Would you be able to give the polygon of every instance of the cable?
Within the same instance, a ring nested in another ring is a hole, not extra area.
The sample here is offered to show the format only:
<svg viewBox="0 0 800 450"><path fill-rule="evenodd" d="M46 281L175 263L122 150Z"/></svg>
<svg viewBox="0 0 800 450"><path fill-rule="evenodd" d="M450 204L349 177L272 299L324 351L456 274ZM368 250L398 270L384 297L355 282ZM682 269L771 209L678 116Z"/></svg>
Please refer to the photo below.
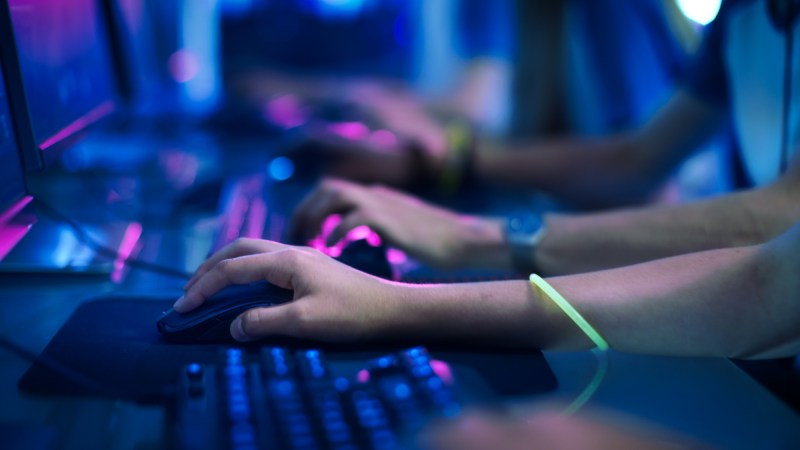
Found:
<svg viewBox="0 0 800 450"><path fill-rule="evenodd" d="M99 255L107 257L114 260L118 260L122 259L117 251L103 245L90 236L79 223L69 217L37 197L37 206L48 216L57 221L62 222L72 228L78 240L89 247ZM123 260L123 262L133 268L151 272L166 276L182 279L189 279L192 275L186 272L157 264L144 261L134 258L128 257Z"/></svg>

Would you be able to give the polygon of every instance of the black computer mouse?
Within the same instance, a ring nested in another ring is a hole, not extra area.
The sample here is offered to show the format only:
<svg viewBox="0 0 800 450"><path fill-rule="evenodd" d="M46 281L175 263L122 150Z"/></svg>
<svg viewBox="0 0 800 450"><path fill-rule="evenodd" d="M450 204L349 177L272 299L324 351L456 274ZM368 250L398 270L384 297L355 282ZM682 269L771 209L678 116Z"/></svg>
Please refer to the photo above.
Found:
<svg viewBox="0 0 800 450"><path fill-rule="evenodd" d="M177 342L197 343L202 342L219 342L232 340L229 329L233 320L246 310L256 307L271 306L288 302L293 299L293 291L281 288L264 281L246 285L233 285L225 288L211 297L201 306L189 312L181 314L171 308L163 313L157 322L157 329L166 339Z"/></svg>
<svg viewBox="0 0 800 450"><path fill-rule="evenodd" d="M360 239L349 243L342 251L341 255L336 258L339 261L360 271L382 278L390 280L394 278L394 273L391 265L388 261L386 255L386 247L381 245L377 246L372 246L364 239Z"/></svg>

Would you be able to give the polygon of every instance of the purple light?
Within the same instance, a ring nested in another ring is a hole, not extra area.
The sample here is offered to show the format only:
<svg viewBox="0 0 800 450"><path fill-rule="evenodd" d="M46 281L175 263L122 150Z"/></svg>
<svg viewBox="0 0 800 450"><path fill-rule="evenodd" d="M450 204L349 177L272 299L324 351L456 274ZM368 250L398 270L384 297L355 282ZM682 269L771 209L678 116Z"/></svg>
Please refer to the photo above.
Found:
<svg viewBox="0 0 800 450"><path fill-rule="evenodd" d="M142 233L142 225L137 222L131 222L126 229L117 251L117 257L113 264L114 268L111 274L111 281L115 283L120 283L122 280L122 276L125 263L132 255L138 243Z"/></svg>
<svg viewBox="0 0 800 450"><path fill-rule="evenodd" d="M71 123L54 135L43 142L39 147L44 151L61 141L78 132L85 129L92 124L114 111L115 107L113 101L107 101L102 103L80 118Z"/></svg>
<svg viewBox="0 0 800 450"><path fill-rule="evenodd" d="M436 374L445 384L450 385L452 384L454 379L452 371L448 363L438 360L431 360L430 363L431 367Z"/></svg>
<svg viewBox="0 0 800 450"><path fill-rule="evenodd" d="M330 132L343 138L352 141L362 141L366 139L370 136L370 131L367 126L360 122L340 122L330 124L328 128Z"/></svg>
<svg viewBox="0 0 800 450"><path fill-rule="evenodd" d="M380 150L388 152L389 151L395 151L398 147L398 140L395 134L390 131L381 129L383 130L377 130L371 134L369 141L374 147Z"/></svg>
<svg viewBox="0 0 800 450"><path fill-rule="evenodd" d="M308 118L308 113L303 106L299 99L293 95L284 95L271 100L266 103L262 112L266 119L271 122L286 129L288 129L300 126L307 122Z"/></svg>
<svg viewBox="0 0 800 450"><path fill-rule="evenodd" d="M169 57L168 64L169 72L175 81L179 83L187 83L196 77L200 70L200 64L198 56L186 49L180 49L175 52Z"/></svg>
<svg viewBox="0 0 800 450"><path fill-rule="evenodd" d="M394 248L388 248L386 252L387 261L393 265L400 265L406 263L408 260L407 255L402 251L398 249Z"/></svg>
<svg viewBox="0 0 800 450"><path fill-rule="evenodd" d="M13 223L12 220L34 199L30 196L26 196L21 199L0 216L0 244L0 260L4 259L5 257L28 232L33 224L33 220L26 223Z"/></svg>

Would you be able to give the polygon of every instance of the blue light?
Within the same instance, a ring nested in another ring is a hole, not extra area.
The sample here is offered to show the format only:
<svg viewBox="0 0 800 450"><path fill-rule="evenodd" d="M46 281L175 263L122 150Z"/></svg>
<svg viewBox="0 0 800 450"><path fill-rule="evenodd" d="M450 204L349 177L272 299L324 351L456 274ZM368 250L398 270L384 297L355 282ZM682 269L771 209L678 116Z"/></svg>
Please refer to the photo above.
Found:
<svg viewBox="0 0 800 450"><path fill-rule="evenodd" d="M289 179L294 174L295 170L294 163L289 159L285 157L277 157L271 161L268 167L269 176L278 181L283 181Z"/></svg>
<svg viewBox="0 0 800 450"><path fill-rule="evenodd" d="M406 399L410 397L411 391L408 385L403 383L400 383L395 386L394 390L394 394L396 398L401 399Z"/></svg>
<svg viewBox="0 0 800 450"><path fill-rule="evenodd" d="M678 5L682 13L688 18L701 25L707 25L715 19L719 11L721 4L721 0L678 0Z"/></svg>

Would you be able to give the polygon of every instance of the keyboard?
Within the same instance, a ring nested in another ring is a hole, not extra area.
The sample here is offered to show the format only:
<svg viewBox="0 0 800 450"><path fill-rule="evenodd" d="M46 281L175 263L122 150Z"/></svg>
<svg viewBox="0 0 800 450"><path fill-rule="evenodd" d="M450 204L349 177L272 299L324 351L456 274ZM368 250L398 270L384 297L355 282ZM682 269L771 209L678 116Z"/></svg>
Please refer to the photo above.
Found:
<svg viewBox="0 0 800 450"><path fill-rule="evenodd" d="M386 450L405 448L404 440L414 435L432 418L456 416L462 408L448 365L432 358L424 347L415 347L371 360L351 378L335 377L324 351L318 350L292 350L281 347L263 347L256 356L237 348L225 349L221 364L187 364L180 375L176 414L175 447L181 449L220 449L243 450L268 449L306 450L319 449L342 450Z"/></svg>

